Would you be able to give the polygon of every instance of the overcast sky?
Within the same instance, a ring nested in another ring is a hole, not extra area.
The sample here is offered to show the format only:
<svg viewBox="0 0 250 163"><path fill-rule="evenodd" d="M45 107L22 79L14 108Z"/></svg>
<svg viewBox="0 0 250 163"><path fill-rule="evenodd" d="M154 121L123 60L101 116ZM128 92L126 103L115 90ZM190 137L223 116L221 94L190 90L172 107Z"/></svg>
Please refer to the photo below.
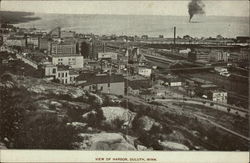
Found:
<svg viewBox="0 0 250 163"><path fill-rule="evenodd" d="M138 15L187 15L188 13L187 5L189 2L188 0L176 1L120 1L58 1L41 1L37 0L29 1L18 1L2 0L1 10L18 11L29 11L39 13L56 13L95 14L115 14ZM221 0L214 0L216 1L208 0L204 0L205 5L206 15L227 16L249 16L249 0L236 0L238 1L229 0L225 1Z"/></svg>

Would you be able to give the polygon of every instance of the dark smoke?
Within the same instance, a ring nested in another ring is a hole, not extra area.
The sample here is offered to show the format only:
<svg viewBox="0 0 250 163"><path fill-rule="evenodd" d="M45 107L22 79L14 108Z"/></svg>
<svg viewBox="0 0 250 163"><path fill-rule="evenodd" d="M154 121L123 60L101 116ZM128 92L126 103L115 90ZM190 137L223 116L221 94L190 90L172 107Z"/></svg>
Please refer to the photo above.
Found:
<svg viewBox="0 0 250 163"><path fill-rule="evenodd" d="M200 0L193 0L188 4L188 8L189 16L190 16L189 21L191 21L191 19L192 19L194 15L199 14L204 14L205 12L204 7L205 9L205 4Z"/></svg>

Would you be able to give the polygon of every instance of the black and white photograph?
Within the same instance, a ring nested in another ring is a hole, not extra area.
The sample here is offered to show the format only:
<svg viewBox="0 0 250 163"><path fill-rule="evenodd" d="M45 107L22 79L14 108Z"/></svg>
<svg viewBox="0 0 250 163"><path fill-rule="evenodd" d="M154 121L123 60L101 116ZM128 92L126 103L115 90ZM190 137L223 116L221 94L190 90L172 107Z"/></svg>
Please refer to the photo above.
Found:
<svg viewBox="0 0 250 163"><path fill-rule="evenodd" d="M143 0L104 0L100 1L92 0L0 0L0 151L23 150L35 151L39 150L88 151L92 152L103 151L164 152L198 152L227 152L249 152L249 61L250 51L249 18L249 0L182 0L178 1L168 0L163 1ZM93 161L126 162L155 162L159 161L151 154L147 157L138 158L105 156L101 157L95 157Z"/></svg>

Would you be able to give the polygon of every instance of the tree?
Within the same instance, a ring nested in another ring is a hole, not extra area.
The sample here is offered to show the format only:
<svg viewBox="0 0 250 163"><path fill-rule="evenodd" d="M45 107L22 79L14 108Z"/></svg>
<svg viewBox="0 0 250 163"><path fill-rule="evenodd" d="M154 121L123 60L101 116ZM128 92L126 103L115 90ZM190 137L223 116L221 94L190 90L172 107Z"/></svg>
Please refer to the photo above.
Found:
<svg viewBox="0 0 250 163"><path fill-rule="evenodd" d="M84 55L84 58L89 58L90 49L90 45L88 43L84 42L82 42L80 46L81 48L81 52L80 52L83 57Z"/></svg>

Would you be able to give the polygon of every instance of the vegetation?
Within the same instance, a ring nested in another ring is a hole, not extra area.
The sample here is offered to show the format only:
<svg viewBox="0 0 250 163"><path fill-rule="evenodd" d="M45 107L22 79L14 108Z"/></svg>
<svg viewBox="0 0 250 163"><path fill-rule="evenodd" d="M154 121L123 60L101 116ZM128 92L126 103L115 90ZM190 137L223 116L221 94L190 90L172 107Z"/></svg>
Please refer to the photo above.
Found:
<svg viewBox="0 0 250 163"><path fill-rule="evenodd" d="M40 19L37 17L28 17L26 16L30 16L34 14L35 13L27 12L20 12L4 11L0 11L1 18L1 22L5 24L2 25L2 27L13 27L11 26L6 24L6 23L11 24L21 23L31 21Z"/></svg>

